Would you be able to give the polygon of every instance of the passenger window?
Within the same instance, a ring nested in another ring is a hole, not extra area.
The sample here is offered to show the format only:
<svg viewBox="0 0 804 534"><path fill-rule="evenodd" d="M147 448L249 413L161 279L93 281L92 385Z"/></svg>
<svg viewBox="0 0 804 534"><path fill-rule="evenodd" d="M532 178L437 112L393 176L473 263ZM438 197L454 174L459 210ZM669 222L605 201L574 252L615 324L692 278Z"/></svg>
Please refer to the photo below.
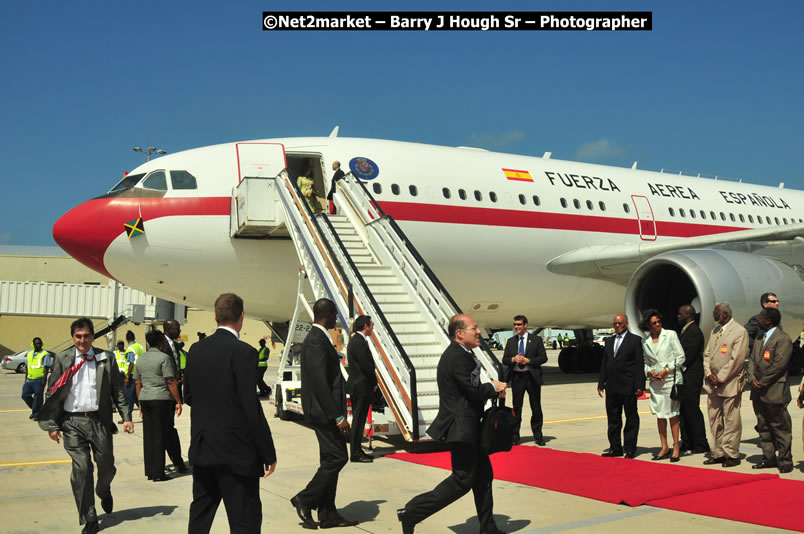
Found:
<svg viewBox="0 0 804 534"><path fill-rule="evenodd" d="M710 217L712 220L716 220L717 219L716 215L714 211L710 211Z"/></svg>
<svg viewBox="0 0 804 534"><path fill-rule="evenodd" d="M623 203L623 209L626 214L630 213L630 208L627 203Z"/></svg>
<svg viewBox="0 0 804 534"><path fill-rule="evenodd" d="M702 219L706 219L706 213L702 210L700 210L700 215Z"/></svg>
<svg viewBox="0 0 804 534"><path fill-rule="evenodd" d="M686 213L684 209L682 208L683 209L679 209L680 216L683 218L686 217Z"/></svg>
<svg viewBox="0 0 804 534"><path fill-rule="evenodd" d="M458 193L461 200L465 200L467 199L467 195L464 189L459 189Z"/></svg>
<svg viewBox="0 0 804 534"><path fill-rule="evenodd" d="M497 196L495 192L489 192L489 197L492 202L496 202L497 200Z"/></svg>
<svg viewBox="0 0 804 534"><path fill-rule="evenodd" d="M521 194L519 194L518 197L521 204L524 205L526 204L526 199L525 195Z"/></svg>
<svg viewBox="0 0 804 534"><path fill-rule="evenodd" d="M694 210L690 210L690 216L693 220L694 219L696 218L696 214Z"/></svg>
<svg viewBox="0 0 804 534"><path fill-rule="evenodd" d="M778 217L776 217L774 218L776 225L780 225L780 222Z"/></svg>
<svg viewBox="0 0 804 534"><path fill-rule="evenodd" d="M580 203L578 199L574 199L573 202L573 204L576 209L580 209Z"/></svg>
<svg viewBox="0 0 804 534"><path fill-rule="evenodd" d="M720 212L720 216L721 220L725 221L726 219L725 214L722 212Z"/></svg>
<svg viewBox="0 0 804 534"><path fill-rule="evenodd" d="M417 196L417 187L414 185L410 185L409 188L409 192L411 196Z"/></svg>
<svg viewBox="0 0 804 534"><path fill-rule="evenodd" d="M593 210L593 202L589 200L587 200L586 203L587 207L589 210Z"/></svg>
<svg viewBox="0 0 804 534"><path fill-rule="evenodd" d="M540 199L537 195L533 195L532 199L535 206L539 206L540 204Z"/></svg>
<svg viewBox="0 0 804 534"><path fill-rule="evenodd" d="M449 199L451 195L449 188L445 188L442 188L442 193L445 199Z"/></svg>
<svg viewBox="0 0 804 534"><path fill-rule="evenodd" d="M785 218L784 217L783 221L786 226L788 224L788 220Z"/></svg>
<svg viewBox="0 0 804 534"><path fill-rule="evenodd" d="M392 184L391 189L392 193L395 195L399 195L400 193L400 189L398 185L396 184Z"/></svg>
<svg viewBox="0 0 804 534"><path fill-rule="evenodd" d="M673 208L671 206L668 210L670 216L673 217L675 216L675 212Z"/></svg>
<svg viewBox="0 0 804 534"><path fill-rule="evenodd" d="M155 171L146 178L143 183L143 187L149 189L161 191L167 191L167 181L166 176L164 171Z"/></svg>
<svg viewBox="0 0 804 534"><path fill-rule="evenodd" d="M606 211L606 206L604 202L603 201L599 201L599 207L601 211Z"/></svg>
<svg viewBox="0 0 804 534"><path fill-rule="evenodd" d="M736 219L733 213L730 213L729 215L730 219L732 222L736 222Z"/></svg>
<svg viewBox="0 0 804 534"><path fill-rule="evenodd" d="M749 214L748 217L749 222L752 223L754 222L753 217L753 216Z"/></svg>
<svg viewBox="0 0 804 534"><path fill-rule="evenodd" d="M565 198L561 198L560 201L561 205L563 208L567 208L567 202Z"/></svg>
<svg viewBox="0 0 804 534"><path fill-rule="evenodd" d="M739 214L739 218L741 223L744 223L745 221L745 219L743 215L741 214Z"/></svg>
<svg viewBox="0 0 804 534"><path fill-rule="evenodd" d="M482 201L482 194L480 191L476 190L474 192L474 196L477 201Z"/></svg>
<svg viewBox="0 0 804 534"><path fill-rule="evenodd" d="M771 218L768 216L766 216L766 221L768 225L772 224Z"/></svg>
<svg viewBox="0 0 804 534"><path fill-rule="evenodd" d="M382 193L382 189L381 184L377 183L374 183L373 186L373 190L375 194L380 194Z"/></svg>
<svg viewBox="0 0 804 534"><path fill-rule="evenodd" d="M197 181L195 177L187 171L180 170L178 171L170 171L172 188L175 190L190 190L197 189Z"/></svg>

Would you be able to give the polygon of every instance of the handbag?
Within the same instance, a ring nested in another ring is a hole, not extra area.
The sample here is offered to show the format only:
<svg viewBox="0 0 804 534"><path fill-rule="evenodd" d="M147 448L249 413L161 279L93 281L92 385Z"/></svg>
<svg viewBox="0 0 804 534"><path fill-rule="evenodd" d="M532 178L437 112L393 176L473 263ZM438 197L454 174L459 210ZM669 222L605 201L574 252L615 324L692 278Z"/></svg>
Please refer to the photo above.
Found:
<svg viewBox="0 0 804 534"><path fill-rule="evenodd" d="M512 408L506 408L504 399L496 398L492 400L492 406L485 411L481 420L481 430L480 439L481 451L485 454L492 454L498 452L505 452L510 451L513 445L513 438L515 430L521 422L521 417L515 414Z"/></svg>
<svg viewBox="0 0 804 534"><path fill-rule="evenodd" d="M676 383L676 369L674 369L674 383L671 389L670 398L673 400L685 400L690 394L690 387L686 384L680 384Z"/></svg>

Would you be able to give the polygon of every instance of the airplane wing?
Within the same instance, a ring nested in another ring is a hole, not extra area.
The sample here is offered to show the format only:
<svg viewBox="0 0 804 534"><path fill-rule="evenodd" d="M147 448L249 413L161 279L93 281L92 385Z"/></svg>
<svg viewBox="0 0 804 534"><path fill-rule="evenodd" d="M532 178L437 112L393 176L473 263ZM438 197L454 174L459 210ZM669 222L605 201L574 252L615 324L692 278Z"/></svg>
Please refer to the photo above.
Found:
<svg viewBox="0 0 804 534"><path fill-rule="evenodd" d="M551 272L562 274L607 280L623 284L627 283L631 275L641 263L654 256L670 251L707 248L723 248L773 257L783 262L791 257L793 247L804 247L804 223L800 223L770 228L754 229L666 241L659 243L628 243L585 247L567 252L547 262L546 267Z"/></svg>

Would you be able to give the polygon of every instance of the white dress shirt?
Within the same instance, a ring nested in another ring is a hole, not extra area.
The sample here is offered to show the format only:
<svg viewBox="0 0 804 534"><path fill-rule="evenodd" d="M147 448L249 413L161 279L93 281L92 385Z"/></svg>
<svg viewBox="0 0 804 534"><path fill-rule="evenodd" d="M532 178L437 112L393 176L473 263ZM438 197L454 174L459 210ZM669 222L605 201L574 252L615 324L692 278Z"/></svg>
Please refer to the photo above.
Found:
<svg viewBox="0 0 804 534"><path fill-rule="evenodd" d="M226 326L218 326L217 329L222 329L227 331L231 333L239 340L239 336L238 332L231 328ZM171 342L171 346L172 348L172 344Z"/></svg>
<svg viewBox="0 0 804 534"><path fill-rule="evenodd" d="M98 410L98 401L96 385L97 384L96 373L97 368L95 359L94 358L85 362L71 380L69 393L64 404L64 410L68 412L90 412ZM82 359L82 355L76 348L73 364L74 366ZM92 347L87 353L89 357L96 356Z"/></svg>

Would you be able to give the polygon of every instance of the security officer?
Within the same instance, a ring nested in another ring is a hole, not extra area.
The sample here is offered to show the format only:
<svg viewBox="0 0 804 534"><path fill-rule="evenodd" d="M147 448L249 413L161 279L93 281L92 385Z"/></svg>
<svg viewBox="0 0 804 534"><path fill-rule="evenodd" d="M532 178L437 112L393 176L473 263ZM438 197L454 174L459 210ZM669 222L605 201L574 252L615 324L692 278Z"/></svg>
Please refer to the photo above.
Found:
<svg viewBox="0 0 804 534"><path fill-rule="evenodd" d="M133 412L134 405L139 405L136 395L136 386L133 375L137 358L144 353L144 347L135 341L135 335L130 329L126 334L126 340L128 344L125 355L128 365L124 379L124 393L128 406L129 420Z"/></svg>
<svg viewBox="0 0 804 534"><path fill-rule="evenodd" d="M32 341L32 350L27 353L27 372L26 379L23 386L21 397L32 411L29 419L38 420L38 414L43 402L43 397L44 387L47 382L47 376L52 362L52 358L50 352L43 349L43 343L40 337L35 337Z"/></svg>
<svg viewBox="0 0 804 534"><path fill-rule="evenodd" d="M259 344L260 348L258 352L258 378L257 385L259 389L259 394L257 395L266 397L271 395L271 388L265 383L264 378L267 369L270 352L267 348L265 338L259 340Z"/></svg>
<svg viewBox="0 0 804 534"><path fill-rule="evenodd" d="M123 378L127 375L128 368L129 364L126 359L126 355L125 344L123 341L117 341L117 348L114 352L118 368Z"/></svg>

